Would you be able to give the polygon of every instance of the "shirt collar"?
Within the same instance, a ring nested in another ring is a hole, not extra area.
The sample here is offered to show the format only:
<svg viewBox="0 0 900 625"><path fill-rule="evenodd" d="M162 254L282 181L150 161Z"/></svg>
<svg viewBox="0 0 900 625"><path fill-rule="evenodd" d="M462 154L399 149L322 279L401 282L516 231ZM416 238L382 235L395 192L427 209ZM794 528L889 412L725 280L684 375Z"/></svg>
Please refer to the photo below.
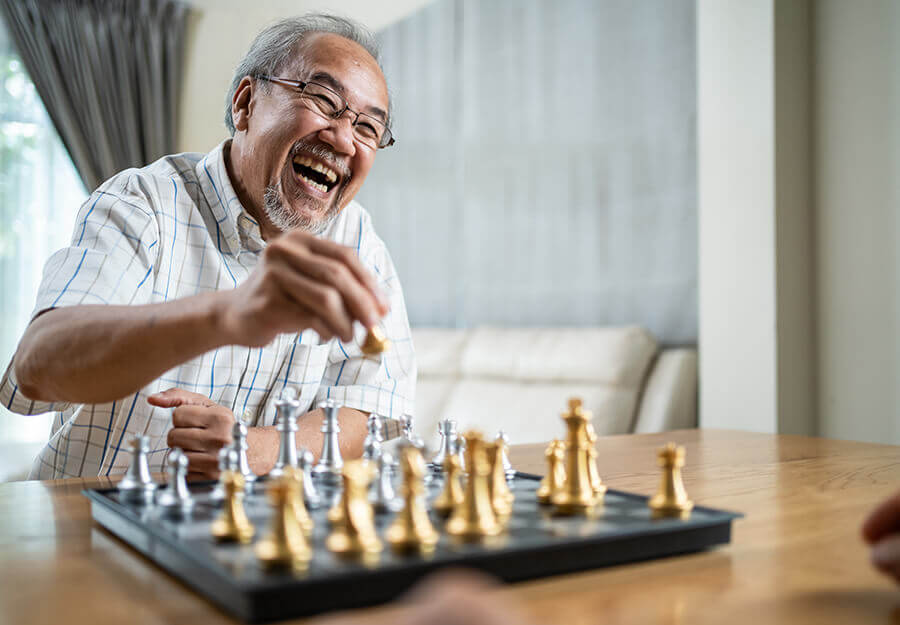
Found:
<svg viewBox="0 0 900 625"><path fill-rule="evenodd" d="M225 150L230 148L230 137L221 143L197 163L195 170L202 191L215 221L215 229L214 234L217 246L221 252L238 257L243 250L257 252L265 246L258 224L246 211L233 188L224 160Z"/></svg>

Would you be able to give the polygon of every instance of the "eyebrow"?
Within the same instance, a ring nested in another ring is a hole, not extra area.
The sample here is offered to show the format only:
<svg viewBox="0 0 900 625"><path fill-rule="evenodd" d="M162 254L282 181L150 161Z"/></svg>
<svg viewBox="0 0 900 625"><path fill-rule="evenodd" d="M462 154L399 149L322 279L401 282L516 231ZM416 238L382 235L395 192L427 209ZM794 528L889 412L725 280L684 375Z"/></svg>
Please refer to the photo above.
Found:
<svg viewBox="0 0 900 625"><path fill-rule="evenodd" d="M346 90L342 83L329 73L322 71L318 71L308 79L313 82L319 82L331 88L346 98ZM383 123L387 124L387 112L380 108L375 106L369 106L363 111L368 115L379 118Z"/></svg>

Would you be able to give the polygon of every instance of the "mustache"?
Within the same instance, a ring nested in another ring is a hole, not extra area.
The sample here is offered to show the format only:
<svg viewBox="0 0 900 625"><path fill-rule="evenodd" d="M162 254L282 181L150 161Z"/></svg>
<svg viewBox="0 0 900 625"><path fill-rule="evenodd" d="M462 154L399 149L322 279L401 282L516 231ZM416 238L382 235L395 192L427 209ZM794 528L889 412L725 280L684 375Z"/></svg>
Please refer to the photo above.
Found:
<svg viewBox="0 0 900 625"><path fill-rule="evenodd" d="M291 159L298 155L303 154L317 158L336 171L340 176L343 183L349 182L352 177L352 173L348 164L329 147L321 143L314 143L304 140L299 140L292 146L290 154Z"/></svg>

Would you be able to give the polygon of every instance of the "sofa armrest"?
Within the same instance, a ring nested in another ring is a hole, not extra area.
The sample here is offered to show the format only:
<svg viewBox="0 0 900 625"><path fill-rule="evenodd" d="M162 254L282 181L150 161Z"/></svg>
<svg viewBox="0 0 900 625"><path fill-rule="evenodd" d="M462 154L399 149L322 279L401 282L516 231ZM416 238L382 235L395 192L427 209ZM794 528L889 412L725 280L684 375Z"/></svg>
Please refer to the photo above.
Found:
<svg viewBox="0 0 900 625"><path fill-rule="evenodd" d="M697 427L698 360L697 350L690 348L679 348L661 350L645 383L633 430L636 434Z"/></svg>

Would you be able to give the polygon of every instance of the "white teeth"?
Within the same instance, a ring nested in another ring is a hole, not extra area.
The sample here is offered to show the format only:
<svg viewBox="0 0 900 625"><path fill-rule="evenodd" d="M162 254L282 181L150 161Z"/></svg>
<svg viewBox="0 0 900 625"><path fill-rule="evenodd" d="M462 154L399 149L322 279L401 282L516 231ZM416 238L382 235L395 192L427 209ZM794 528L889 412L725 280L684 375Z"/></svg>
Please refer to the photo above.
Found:
<svg viewBox="0 0 900 625"><path fill-rule="evenodd" d="M327 180L332 183L336 182L337 178L337 175L335 171L321 163L312 160L304 156L298 156L294 158L294 162L303 165L321 173L326 176Z"/></svg>
<svg viewBox="0 0 900 625"><path fill-rule="evenodd" d="M314 188L324 193L328 193L328 188L323 184L318 183L301 174L298 174L305 182Z"/></svg>

